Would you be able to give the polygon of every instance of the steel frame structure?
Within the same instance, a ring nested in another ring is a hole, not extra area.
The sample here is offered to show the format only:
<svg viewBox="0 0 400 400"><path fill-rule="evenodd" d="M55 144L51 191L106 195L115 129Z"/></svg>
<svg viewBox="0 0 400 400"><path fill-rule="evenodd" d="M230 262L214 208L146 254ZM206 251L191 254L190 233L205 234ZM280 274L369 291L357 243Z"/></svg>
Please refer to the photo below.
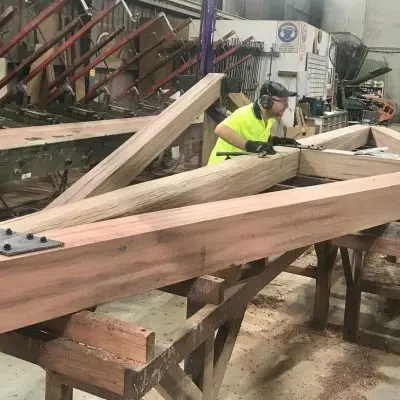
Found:
<svg viewBox="0 0 400 400"><path fill-rule="evenodd" d="M0 57L4 56L6 53L16 45L21 42L21 40L27 36L32 30L36 28L53 13L57 11L63 7L69 0L56 0L51 2L51 4L40 13L37 17L33 19L25 26L12 38L5 45L0 48Z"/></svg>
<svg viewBox="0 0 400 400"><path fill-rule="evenodd" d="M124 38L115 45L109 49L107 49L102 53L100 54L87 65L68 79L68 85L74 82L85 75L98 64L103 61L108 57L124 47L128 43L132 40L137 37L153 24L158 21L162 18L166 18L164 13L160 13L159 15L143 24L138 28L134 31L125 36ZM63 92L62 88L58 88L53 91L49 95L46 100L46 104L50 103L59 97Z"/></svg>
<svg viewBox="0 0 400 400"><path fill-rule="evenodd" d="M27 66L31 64L44 54L56 44L63 38L67 35L81 23L80 19L76 19L72 21L61 30L57 32L55 36L44 44L35 52L30 56L25 59L13 70L2 79L0 81L0 88L2 88L8 84L13 78Z"/></svg>
<svg viewBox="0 0 400 400"><path fill-rule="evenodd" d="M166 41L171 39L179 32L186 27L191 23L191 18L182 23L177 27L164 35L158 40L150 46L138 54L125 61L123 65L92 87L87 94L77 101L77 103L82 104L86 103L93 100L100 95L105 85L109 82L114 79L122 73L134 63L136 63L139 59L148 54L156 48Z"/></svg>

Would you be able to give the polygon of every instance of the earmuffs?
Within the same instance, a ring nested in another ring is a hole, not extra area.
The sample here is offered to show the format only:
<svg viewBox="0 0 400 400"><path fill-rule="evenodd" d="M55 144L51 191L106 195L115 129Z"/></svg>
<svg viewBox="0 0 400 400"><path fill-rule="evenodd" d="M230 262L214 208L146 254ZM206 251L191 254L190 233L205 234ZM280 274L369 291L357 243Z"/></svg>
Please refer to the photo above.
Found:
<svg viewBox="0 0 400 400"><path fill-rule="evenodd" d="M261 96L259 101L261 105L264 109L269 110L271 109L273 105L273 101L270 95L266 94L268 95L265 95Z"/></svg>

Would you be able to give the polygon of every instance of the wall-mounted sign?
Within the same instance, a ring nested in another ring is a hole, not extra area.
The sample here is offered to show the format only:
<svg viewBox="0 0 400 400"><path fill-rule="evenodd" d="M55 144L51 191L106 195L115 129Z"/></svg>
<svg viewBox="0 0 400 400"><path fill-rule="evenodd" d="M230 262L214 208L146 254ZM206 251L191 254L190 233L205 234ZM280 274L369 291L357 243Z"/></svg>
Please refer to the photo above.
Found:
<svg viewBox="0 0 400 400"><path fill-rule="evenodd" d="M283 22L278 24L277 39L277 51L284 53L295 53L298 51L299 39L299 28L297 24L293 22Z"/></svg>

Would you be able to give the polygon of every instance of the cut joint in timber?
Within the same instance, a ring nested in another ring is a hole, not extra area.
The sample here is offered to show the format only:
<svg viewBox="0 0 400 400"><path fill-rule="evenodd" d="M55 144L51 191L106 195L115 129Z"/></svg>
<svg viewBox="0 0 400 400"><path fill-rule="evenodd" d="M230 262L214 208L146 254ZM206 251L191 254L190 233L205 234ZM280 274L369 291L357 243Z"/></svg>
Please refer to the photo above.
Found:
<svg viewBox="0 0 400 400"><path fill-rule="evenodd" d="M13 256L21 254L29 253L37 251L55 248L63 246L63 242L52 240L50 240L44 236L36 236L31 233L21 233L13 231L10 227L6 229L0 229L0 254L7 256Z"/></svg>

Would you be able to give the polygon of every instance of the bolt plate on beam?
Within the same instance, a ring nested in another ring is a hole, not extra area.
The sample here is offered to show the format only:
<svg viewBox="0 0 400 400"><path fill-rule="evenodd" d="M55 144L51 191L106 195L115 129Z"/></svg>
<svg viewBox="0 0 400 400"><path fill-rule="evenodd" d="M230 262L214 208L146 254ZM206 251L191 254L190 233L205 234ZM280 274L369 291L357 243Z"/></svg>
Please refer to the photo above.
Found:
<svg viewBox="0 0 400 400"><path fill-rule="evenodd" d="M50 249L60 247L64 245L61 241L50 240L43 236L42 237L31 234L21 233L13 231L10 228L6 229L0 229L0 254L7 256L13 256L37 251Z"/></svg>

